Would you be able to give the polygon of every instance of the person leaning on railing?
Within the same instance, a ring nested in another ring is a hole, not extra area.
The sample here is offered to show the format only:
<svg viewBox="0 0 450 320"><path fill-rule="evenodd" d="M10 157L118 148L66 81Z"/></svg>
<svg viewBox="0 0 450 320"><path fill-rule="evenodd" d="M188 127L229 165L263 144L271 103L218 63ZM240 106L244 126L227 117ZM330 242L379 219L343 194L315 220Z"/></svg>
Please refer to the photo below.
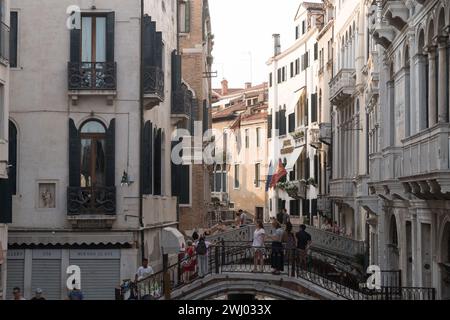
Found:
<svg viewBox="0 0 450 320"><path fill-rule="evenodd" d="M300 231L296 233L297 245L298 252L299 256L299 266L305 269L306 269L307 265L307 254L312 242L311 235L307 232L306 231L306 226L302 224L300 227Z"/></svg>

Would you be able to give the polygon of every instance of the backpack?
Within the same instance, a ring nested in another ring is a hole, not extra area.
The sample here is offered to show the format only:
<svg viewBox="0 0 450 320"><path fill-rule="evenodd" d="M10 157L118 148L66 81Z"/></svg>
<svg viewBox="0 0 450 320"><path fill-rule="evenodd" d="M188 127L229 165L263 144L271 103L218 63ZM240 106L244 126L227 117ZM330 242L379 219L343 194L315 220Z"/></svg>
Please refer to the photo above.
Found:
<svg viewBox="0 0 450 320"><path fill-rule="evenodd" d="M207 252L207 247L204 239L200 239L197 245L196 250L197 255L205 255Z"/></svg>

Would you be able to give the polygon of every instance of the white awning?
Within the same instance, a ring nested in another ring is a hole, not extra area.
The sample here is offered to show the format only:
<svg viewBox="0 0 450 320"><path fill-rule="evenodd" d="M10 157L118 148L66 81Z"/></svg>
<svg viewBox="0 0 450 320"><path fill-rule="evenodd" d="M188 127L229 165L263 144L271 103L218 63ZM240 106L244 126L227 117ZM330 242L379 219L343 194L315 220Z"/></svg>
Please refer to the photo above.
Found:
<svg viewBox="0 0 450 320"><path fill-rule="evenodd" d="M287 163L285 169L288 171L292 171L294 167L304 148L303 145L302 147L296 148L294 150L287 158Z"/></svg>
<svg viewBox="0 0 450 320"><path fill-rule="evenodd" d="M181 249L186 247L185 246L185 241L184 237L177 228L167 227L163 229L162 238L162 245L163 253L166 254L176 254L180 253Z"/></svg>
<svg viewBox="0 0 450 320"><path fill-rule="evenodd" d="M290 104L288 107L289 108L291 108L291 110L295 110L298 103L301 97L304 93L305 91L305 87L302 87L302 88L295 92L294 91L294 95Z"/></svg>

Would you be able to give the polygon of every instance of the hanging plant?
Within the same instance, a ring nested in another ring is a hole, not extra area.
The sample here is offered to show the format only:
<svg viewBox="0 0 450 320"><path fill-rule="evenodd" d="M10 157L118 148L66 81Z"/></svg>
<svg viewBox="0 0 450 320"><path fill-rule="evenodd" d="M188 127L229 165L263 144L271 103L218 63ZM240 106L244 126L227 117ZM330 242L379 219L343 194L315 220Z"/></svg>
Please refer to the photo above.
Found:
<svg viewBox="0 0 450 320"><path fill-rule="evenodd" d="M305 137L305 132L303 131L296 131L298 132L291 133L291 136L296 140L301 139Z"/></svg>
<svg viewBox="0 0 450 320"><path fill-rule="evenodd" d="M311 185L315 187L317 187L317 184L314 178L312 177L310 177L307 181L307 185Z"/></svg>

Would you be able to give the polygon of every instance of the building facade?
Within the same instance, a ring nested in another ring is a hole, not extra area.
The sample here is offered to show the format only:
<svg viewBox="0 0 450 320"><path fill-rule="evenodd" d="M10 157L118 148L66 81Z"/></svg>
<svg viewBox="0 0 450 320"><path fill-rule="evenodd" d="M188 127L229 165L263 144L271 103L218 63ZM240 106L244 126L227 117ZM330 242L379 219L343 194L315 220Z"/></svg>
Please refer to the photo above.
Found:
<svg viewBox="0 0 450 320"><path fill-rule="evenodd" d="M8 226L11 222L12 214L12 201L9 178L9 153L11 153L9 146L10 135L8 123L9 123L9 77L10 55L9 48L11 24L9 10L10 0L0 1L0 93L0 301L4 298L6 283L6 267L7 245Z"/></svg>
<svg viewBox="0 0 450 320"><path fill-rule="evenodd" d="M265 178L268 168L267 163L267 107L268 87L267 83L255 86L247 82L244 89L229 89L227 81L222 80L222 90L215 90L215 100L213 104L212 123L215 138L217 162L213 169L212 199L216 202L223 203L226 207L236 210L242 210L250 214L249 218L254 217L262 221L266 214L265 209L266 205Z"/></svg>
<svg viewBox="0 0 450 320"><path fill-rule="evenodd" d="M402 270L402 281L404 285L436 288L438 299L450 299L450 239L450 209L448 175L450 154L449 133L449 44L450 7L448 1L367 1L366 5L369 13L368 24L376 49L372 57L377 66L378 81L374 82L378 94L368 106L369 128L370 193L378 197L378 202L369 208L373 216L371 246L378 248L378 255L372 259L385 268L397 268Z"/></svg>
<svg viewBox="0 0 450 320"><path fill-rule="evenodd" d="M179 37L182 60L182 68L183 80L192 92L195 100L195 107L190 117L194 135L195 133L194 121L198 123L199 133L203 135L206 130L211 129L211 96L212 92L211 85L211 68L213 61L212 53L213 45L213 36L211 32L211 24L209 12L209 5L207 0L189 0L180 2L179 9L180 32ZM201 227L205 227L210 197L210 171L206 163L195 163L182 167L180 176L188 178L183 184L190 187L180 199L180 228L184 230L190 230Z"/></svg>
<svg viewBox="0 0 450 320"><path fill-rule="evenodd" d="M173 118L192 109L192 98L182 85L181 60L177 45L177 29L178 7L174 1L71 1L49 0L44 3L16 0L11 10L17 21L16 66L11 68L11 101L10 124L17 137L10 139L17 151L10 162L18 163L13 172L15 188L13 194L13 219L8 237L7 274L7 298L15 286L21 287L25 297L29 298L37 287L43 288L46 298L58 299L66 297L66 270L69 265L78 265L81 269L81 287L87 299L114 299L114 289L125 279L133 278L142 256L148 257L155 270L161 269L163 252L162 233L172 232L177 225L177 198L172 196L171 159L171 137L174 129ZM44 12L49 18L45 19L35 11Z"/></svg>
<svg viewBox="0 0 450 320"><path fill-rule="evenodd" d="M326 171L324 166L327 156L326 138L321 135L320 128L325 126L329 121L328 111L321 103L320 94L324 94L318 86L324 82L324 73L320 74L319 51L318 35L325 25L324 5L320 2L302 2L299 7L294 19L295 35L295 42L288 49L281 51L280 36L274 34L274 55L267 63L269 70L269 126L268 130L269 148L269 164L272 168L271 173L275 172L281 161L288 173L276 186L269 191L268 211L273 218L282 209L286 209L295 224L304 223L318 226L319 222L318 198L321 193L325 194L326 188Z"/></svg>

